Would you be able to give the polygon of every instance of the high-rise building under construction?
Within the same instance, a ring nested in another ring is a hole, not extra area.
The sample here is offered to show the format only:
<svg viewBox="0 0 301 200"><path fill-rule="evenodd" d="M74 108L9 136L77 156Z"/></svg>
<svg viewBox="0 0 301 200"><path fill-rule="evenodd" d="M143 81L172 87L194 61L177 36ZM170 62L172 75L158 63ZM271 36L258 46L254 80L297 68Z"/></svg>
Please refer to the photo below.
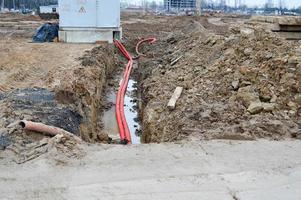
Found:
<svg viewBox="0 0 301 200"><path fill-rule="evenodd" d="M197 0L164 0L164 5L165 9L170 11L171 10L193 10L195 9L197 4L196 3Z"/></svg>

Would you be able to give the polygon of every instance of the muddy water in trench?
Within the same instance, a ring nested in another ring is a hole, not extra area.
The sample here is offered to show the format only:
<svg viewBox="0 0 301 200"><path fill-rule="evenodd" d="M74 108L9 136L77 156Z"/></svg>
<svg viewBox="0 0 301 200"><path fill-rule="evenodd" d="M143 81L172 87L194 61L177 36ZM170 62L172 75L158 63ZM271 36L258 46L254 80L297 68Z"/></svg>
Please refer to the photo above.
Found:
<svg viewBox="0 0 301 200"><path fill-rule="evenodd" d="M140 136L138 136L138 133L140 129L140 126L138 122L138 118L137 101L135 101L136 83L135 81L131 79L128 84L127 91L124 102L124 110L127 122L130 130L132 142L132 144L139 144L141 143ZM113 105L110 109L105 111L103 116L104 130L105 131L110 134L108 135L114 139L120 138L119 137L119 133L115 112L116 96L116 92L112 90L113 91L110 91L107 97L107 101L111 103Z"/></svg>

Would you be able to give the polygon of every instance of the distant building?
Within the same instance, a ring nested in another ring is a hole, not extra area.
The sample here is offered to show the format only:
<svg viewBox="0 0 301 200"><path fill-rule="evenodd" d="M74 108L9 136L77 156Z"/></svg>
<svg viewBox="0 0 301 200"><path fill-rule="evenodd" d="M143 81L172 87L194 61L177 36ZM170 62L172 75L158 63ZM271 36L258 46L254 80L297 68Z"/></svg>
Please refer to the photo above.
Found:
<svg viewBox="0 0 301 200"><path fill-rule="evenodd" d="M58 11L59 13L58 5L51 5L47 6L40 6L39 9L39 15L42 19L47 20L53 19L57 19L59 18Z"/></svg>
<svg viewBox="0 0 301 200"><path fill-rule="evenodd" d="M39 9L41 14L47 14L54 13L58 13L58 5L51 5L47 6L40 6Z"/></svg>
<svg viewBox="0 0 301 200"><path fill-rule="evenodd" d="M169 11L176 10L195 10L196 6L196 0L164 0L164 8Z"/></svg>

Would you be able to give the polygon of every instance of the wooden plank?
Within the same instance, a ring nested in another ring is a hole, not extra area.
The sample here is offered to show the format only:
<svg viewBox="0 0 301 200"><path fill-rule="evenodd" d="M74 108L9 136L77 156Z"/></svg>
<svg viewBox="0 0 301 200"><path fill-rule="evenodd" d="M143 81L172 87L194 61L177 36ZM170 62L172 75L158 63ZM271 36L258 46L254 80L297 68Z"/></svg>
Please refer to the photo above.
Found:
<svg viewBox="0 0 301 200"><path fill-rule="evenodd" d="M176 106L176 104L181 95L183 91L183 87L177 87L174 92L171 98L168 103L167 107L171 110L174 110Z"/></svg>

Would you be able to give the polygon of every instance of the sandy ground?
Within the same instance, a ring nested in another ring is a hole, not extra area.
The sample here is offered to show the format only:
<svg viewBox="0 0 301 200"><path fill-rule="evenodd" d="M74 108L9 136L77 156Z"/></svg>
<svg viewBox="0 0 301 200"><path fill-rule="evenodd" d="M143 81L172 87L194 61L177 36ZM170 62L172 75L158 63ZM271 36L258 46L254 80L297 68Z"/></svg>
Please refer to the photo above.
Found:
<svg viewBox="0 0 301 200"><path fill-rule="evenodd" d="M57 71L62 71L70 69L79 63L78 58L84 54L85 50L91 49L96 45L88 44L74 44L52 43L31 43L30 39L22 38L16 38L12 39L0 39L0 90L3 92L16 88L37 87L49 87L45 81L51 76L51 74ZM57 81L64 78L62 73L61 76L55 77Z"/></svg>
<svg viewBox="0 0 301 200"><path fill-rule="evenodd" d="M177 144L157 144L133 146L114 146L102 145L84 146L87 154L83 159L62 162L45 156L22 165L0 164L0 185L1 199L9 200L24 199L58 200L65 199L71 200L120 199L124 200L129 199L154 199L158 200L179 199L238 200L253 200L257 199L272 200L280 199L297 200L301 198L301 159L300 155L301 145L300 141L291 141L273 142L261 140L254 142L215 141L205 142L184 142Z"/></svg>

